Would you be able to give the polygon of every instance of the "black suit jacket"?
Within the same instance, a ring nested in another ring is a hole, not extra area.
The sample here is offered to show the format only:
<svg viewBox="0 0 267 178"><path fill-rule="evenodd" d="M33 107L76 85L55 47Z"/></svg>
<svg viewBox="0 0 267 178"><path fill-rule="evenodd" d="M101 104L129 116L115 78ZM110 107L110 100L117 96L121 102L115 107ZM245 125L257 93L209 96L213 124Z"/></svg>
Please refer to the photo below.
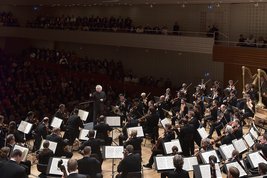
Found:
<svg viewBox="0 0 267 178"><path fill-rule="evenodd" d="M54 155L53 151L48 148L49 149L44 149L40 150L38 156L37 154L38 161L39 159L38 163L41 164L48 164L50 157L53 157Z"/></svg>
<svg viewBox="0 0 267 178"><path fill-rule="evenodd" d="M90 178L95 178L97 173L101 173L102 172L101 167L101 166L100 162L96 159L92 157L84 157L76 162L78 162L78 170L80 174L89 175L90 175Z"/></svg>
<svg viewBox="0 0 267 178"><path fill-rule="evenodd" d="M7 178L28 178L28 176L27 176L25 168L16 163L15 161L10 160L5 163L4 164L0 169L0 177Z"/></svg>
<svg viewBox="0 0 267 178"><path fill-rule="evenodd" d="M63 155L64 155L64 147L68 144L66 143L65 143L63 138L58 136L59 135L53 134L49 135L48 135L46 139L50 141L56 142L57 143L57 147L55 152L55 156L59 156L59 157Z"/></svg>
<svg viewBox="0 0 267 178"><path fill-rule="evenodd" d="M119 163L119 164L117 168L117 171L122 173L121 174L122 178L126 178L129 171L130 172L136 172L141 171L141 158L139 154L131 154L127 156Z"/></svg>
<svg viewBox="0 0 267 178"><path fill-rule="evenodd" d="M139 137L135 137L128 140L128 141L124 143L125 148L127 145L132 145L133 146L136 153L141 153L141 144L143 140L143 139Z"/></svg>
<svg viewBox="0 0 267 178"><path fill-rule="evenodd" d="M80 174L76 173L75 173L68 175L67 178L87 178L87 176L85 175Z"/></svg>
<svg viewBox="0 0 267 178"><path fill-rule="evenodd" d="M90 146L91 148L91 153L93 154L97 154L100 160L101 158L102 160L102 156L100 148L100 144L99 140L98 140L94 138L90 138L90 139L86 141L81 145L83 146L80 146L79 150L83 150L86 146Z"/></svg>
<svg viewBox="0 0 267 178"><path fill-rule="evenodd" d="M169 171L168 174L168 178L189 178L189 176L188 172L182 169L182 170Z"/></svg>

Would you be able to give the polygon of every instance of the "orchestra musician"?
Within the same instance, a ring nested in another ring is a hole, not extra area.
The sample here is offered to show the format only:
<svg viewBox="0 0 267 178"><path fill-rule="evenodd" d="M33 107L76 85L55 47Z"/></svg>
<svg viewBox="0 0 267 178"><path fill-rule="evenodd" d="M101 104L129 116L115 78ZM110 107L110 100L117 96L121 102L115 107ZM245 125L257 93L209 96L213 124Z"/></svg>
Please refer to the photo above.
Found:
<svg viewBox="0 0 267 178"><path fill-rule="evenodd" d="M15 139L16 142L19 143L25 143L26 140L24 138L22 133L17 130L17 126L15 121L12 121L9 123L7 135L12 134L14 135Z"/></svg>
<svg viewBox="0 0 267 178"><path fill-rule="evenodd" d="M38 151L41 145L42 140L47 138L45 137L50 134L49 123L49 119L48 117L44 117L44 119L40 122L35 130L35 135L34 146L34 150Z"/></svg>
<svg viewBox="0 0 267 178"><path fill-rule="evenodd" d="M130 107L130 104L123 94L119 94L119 99L116 104L116 106L118 106L120 112L121 120L122 121L124 121L126 119L126 115L129 111Z"/></svg>
<svg viewBox="0 0 267 178"><path fill-rule="evenodd" d="M129 115L135 120L136 120L143 116L145 112L145 108L142 102L140 102L138 98L134 98L136 99L133 99L133 105L130 109Z"/></svg>
<svg viewBox="0 0 267 178"><path fill-rule="evenodd" d="M66 110L65 104L60 104L58 109L54 115L54 117L55 117L59 118L63 120L63 124L61 124L61 130L65 131L63 130L65 130L65 125L67 121L68 117L68 113L67 115Z"/></svg>
<svg viewBox="0 0 267 178"><path fill-rule="evenodd" d="M236 96L237 92L237 91L233 80L229 80L228 82L228 86L226 87L224 91L227 91L229 93L233 92Z"/></svg>
<svg viewBox="0 0 267 178"><path fill-rule="evenodd" d="M164 93L165 100L166 102L170 102L171 100L171 92L170 88L167 88L165 94Z"/></svg>
<svg viewBox="0 0 267 178"><path fill-rule="evenodd" d="M166 114L165 115L166 111L170 110L170 108L168 102L167 100L166 102L166 99L164 95L161 95L158 102L154 104L155 106L156 108L157 106L157 111L159 115L159 118L162 120L165 118Z"/></svg>
<svg viewBox="0 0 267 178"><path fill-rule="evenodd" d="M147 114L140 118L138 119L141 121L141 125L143 126L144 133L149 134L151 137L151 143L155 143L155 142L158 138L158 129L159 129L158 125L159 121L159 117L154 106L150 106ZM141 120L145 120L144 122Z"/></svg>
<svg viewBox="0 0 267 178"><path fill-rule="evenodd" d="M202 98L204 94L204 92L201 88L200 86L196 86L196 90L194 94L191 96L193 96L193 100L197 100L198 97Z"/></svg>
<svg viewBox="0 0 267 178"><path fill-rule="evenodd" d="M255 105L253 101L251 99L249 95L246 95L246 103L245 103L243 112L244 112L242 117L241 120L243 123L244 126L246 124L244 120L247 118L252 117L254 117L255 111Z"/></svg>
<svg viewBox="0 0 267 178"><path fill-rule="evenodd" d="M66 123L66 130L63 138L69 140L68 145L72 146L75 140L75 139L79 137L80 129L80 128L84 128L83 122L78 114L79 110L76 108L75 108L72 113L72 114L69 118Z"/></svg>
<svg viewBox="0 0 267 178"><path fill-rule="evenodd" d="M201 137L198 132L197 130L200 126L200 122L195 116L195 112L193 110L189 110L187 115L188 117L188 123L194 126L194 132L193 139L198 146L202 145L201 144Z"/></svg>
<svg viewBox="0 0 267 178"><path fill-rule="evenodd" d="M53 128L52 133L53 134L47 135L46 139L50 141L56 142L57 144L56 150L55 152L55 156L59 157L64 156L68 157L66 158L71 158L73 155L73 153L68 151L66 148L67 144L68 146L68 141L67 139L63 139L62 137L60 128Z"/></svg>
<svg viewBox="0 0 267 178"><path fill-rule="evenodd" d="M164 137L159 137L159 138L156 143L152 149L152 153L147 164L143 165L144 167L148 168L152 168L152 166L154 162L154 156L158 155L159 154L164 154L163 145L164 142L168 142L174 139L175 138L175 134L173 130L172 129L172 125L170 124L165 124L165 126Z"/></svg>
<svg viewBox="0 0 267 178"><path fill-rule="evenodd" d="M105 120L105 119L104 115L101 115L98 120L98 123L94 126L94 130L98 131L97 132L96 138L97 138L104 141L104 145L111 145L112 141L112 137L109 137L109 134L111 130L112 132L112 128L109 125L104 122Z"/></svg>
<svg viewBox="0 0 267 178"><path fill-rule="evenodd" d="M267 105L267 82L263 76L261 76L260 79L260 83L261 91L262 101L265 106Z"/></svg>
<svg viewBox="0 0 267 178"><path fill-rule="evenodd" d="M142 155L142 151L141 146L143 139L141 137L137 137L137 130L132 130L127 140L125 141L124 146L125 148L128 145L132 145L134 148L134 153L138 153L141 157Z"/></svg>
<svg viewBox="0 0 267 178"><path fill-rule="evenodd" d="M205 116L204 118L203 125L205 129L206 127L207 122L211 122L211 124L215 122L217 120L218 108L218 102L217 100L213 100L210 107L208 108L206 108L204 116Z"/></svg>
<svg viewBox="0 0 267 178"><path fill-rule="evenodd" d="M186 100L187 99L183 98L182 97L181 102L179 113L180 118L184 117L188 112L188 108L187 105Z"/></svg>
<svg viewBox="0 0 267 178"><path fill-rule="evenodd" d="M125 124L122 128L122 132L119 136L119 145L121 146L123 145L123 141L127 140L128 137L127 128L131 127L135 127L138 126L138 120L135 120L131 118L129 114L128 113L126 122Z"/></svg>
<svg viewBox="0 0 267 178"><path fill-rule="evenodd" d="M188 91L187 91L189 86L191 86L186 84L187 83L183 83L181 89L179 91L182 97L188 99Z"/></svg>
<svg viewBox="0 0 267 178"><path fill-rule="evenodd" d="M225 144L231 144L232 142L233 139L234 141L235 137L233 133L233 129L232 126L228 125L226 125L225 132L225 136L221 139L221 143L222 145Z"/></svg>
<svg viewBox="0 0 267 178"><path fill-rule="evenodd" d="M35 116L33 111L29 111L27 114L27 116L25 120L27 122L32 124L32 129L31 127L32 132L29 132L26 136L26 140L28 140L33 139L34 135L33 133L34 133L33 131L35 130L38 124L38 120L33 116Z"/></svg>

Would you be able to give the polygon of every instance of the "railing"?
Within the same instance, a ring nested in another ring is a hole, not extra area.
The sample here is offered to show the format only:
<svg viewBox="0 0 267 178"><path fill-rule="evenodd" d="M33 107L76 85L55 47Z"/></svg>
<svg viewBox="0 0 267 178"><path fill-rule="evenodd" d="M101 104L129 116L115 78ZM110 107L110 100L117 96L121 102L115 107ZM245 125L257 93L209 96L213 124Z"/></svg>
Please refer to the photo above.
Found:
<svg viewBox="0 0 267 178"><path fill-rule="evenodd" d="M250 43L244 42L228 41L216 41L216 45L218 45L230 47L246 47L261 48L267 48L267 44L263 43Z"/></svg>

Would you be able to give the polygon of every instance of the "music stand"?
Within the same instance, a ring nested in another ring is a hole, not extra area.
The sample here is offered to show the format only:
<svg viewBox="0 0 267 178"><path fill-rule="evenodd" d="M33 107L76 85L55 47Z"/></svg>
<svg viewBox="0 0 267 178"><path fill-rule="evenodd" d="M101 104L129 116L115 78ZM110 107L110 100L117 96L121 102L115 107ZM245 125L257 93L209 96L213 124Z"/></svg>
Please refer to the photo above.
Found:
<svg viewBox="0 0 267 178"><path fill-rule="evenodd" d="M215 150L212 150L208 151L201 153L200 154L201 159L204 164L210 163L209 162L209 156L214 155L217 159L217 164L218 162L219 164L220 160Z"/></svg>
<svg viewBox="0 0 267 178"><path fill-rule="evenodd" d="M155 167L158 172L162 172L170 170L174 170L175 168L173 164L173 157L175 156L156 156L154 157Z"/></svg>
<svg viewBox="0 0 267 178"><path fill-rule="evenodd" d="M59 161L62 160L63 162L62 166L63 165L64 165L66 169L68 175L67 164L67 163L69 159L64 158L52 157L49 159L49 162L47 168L47 175L63 176L62 175L64 174L61 171L59 167Z"/></svg>
<svg viewBox="0 0 267 178"><path fill-rule="evenodd" d="M236 140L238 139L233 140L232 143L237 151L240 153L242 153L246 151L247 149L246 145L243 139L241 137L240 139Z"/></svg>
<svg viewBox="0 0 267 178"><path fill-rule="evenodd" d="M250 149L255 143L250 133L249 133L245 135L243 135L243 138L247 144Z"/></svg>
<svg viewBox="0 0 267 178"><path fill-rule="evenodd" d="M89 122L89 123L84 124L84 129L91 130L93 130L94 126L94 123L93 122Z"/></svg>
<svg viewBox="0 0 267 178"><path fill-rule="evenodd" d="M53 153L55 153L57 146L57 142L55 142L43 139L41 144L40 149L43 149L43 143L46 141L50 142L49 143L49 147L47 147L53 151Z"/></svg>
<svg viewBox="0 0 267 178"><path fill-rule="evenodd" d="M197 157L194 156L190 157L183 158L184 160L184 162L183 169L187 171L193 171L193 167L194 165L198 165L198 162Z"/></svg>
<svg viewBox="0 0 267 178"><path fill-rule="evenodd" d="M78 111L78 115L81 119L81 120L85 122L85 120L86 122L89 115L89 113L90 112L86 111L79 109Z"/></svg>
<svg viewBox="0 0 267 178"><path fill-rule="evenodd" d="M103 158L106 159L112 159L112 178L114 178L114 165L115 167L114 160L117 159L121 159L125 156L123 155L124 149L124 147L122 146L104 146L103 149Z"/></svg>
<svg viewBox="0 0 267 178"><path fill-rule="evenodd" d="M18 126L18 131L22 132L23 133L23 137L25 138L23 138L26 144L26 134L29 134L30 130L31 131L33 124L25 121L21 121L19 127Z"/></svg>
<svg viewBox="0 0 267 178"><path fill-rule="evenodd" d="M246 176L247 176L247 173L246 172L237 161L232 162L226 163L226 166L227 172L231 166L233 166L237 168L239 170L240 174L239 176L241 177ZM240 162L243 166L245 169L245 166L243 160L240 161Z"/></svg>
<svg viewBox="0 0 267 178"><path fill-rule="evenodd" d="M79 136L79 140L86 141L89 139L88 134L90 130L86 129L81 129L80 132ZM92 130L94 131L94 138L96 138L96 135L97 131L96 130Z"/></svg>
<svg viewBox="0 0 267 178"><path fill-rule="evenodd" d="M206 131L204 127L200 127L202 128L198 128L197 130L202 139L204 139L208 137L209 135Z"/></svg>
<svg viewBox="0 0 267 178"><path fill-rule="evenodd" d="M167 118L166 118L162 120L160 120L160 122L164 129L165 129L165 124L171 124L171 120Z"/></svg>
<svg viewBox="0 0 267 178"><path fill-rule="evenodd" d="M258 152L249 153L247 156L247 158L252 168L257 168L259 163L260 163L262 162L267 164L267 162L262 156L260 152L261 151L256 151Z"/></svg>
<svg viewBox="0 0 267 178"><path fill-rule="evenodd" d="M234 144L224 145L226 144L222 145L219 147L219 151L222 156L224 160L228 160L228 159L232 158L232 154L233 150L235 150L234 146L232 145Z"/></svg>
<svg viewBox="0 0 267 178"><path fill-rule="evenodd" d="M110 127L117 128L121 127L121 117L119 116L106 116L105 119L105 123L109 125ZM119 145L113 140L114 133L113 132L113 128L112 130L112 141L115 145Z"/></svg>

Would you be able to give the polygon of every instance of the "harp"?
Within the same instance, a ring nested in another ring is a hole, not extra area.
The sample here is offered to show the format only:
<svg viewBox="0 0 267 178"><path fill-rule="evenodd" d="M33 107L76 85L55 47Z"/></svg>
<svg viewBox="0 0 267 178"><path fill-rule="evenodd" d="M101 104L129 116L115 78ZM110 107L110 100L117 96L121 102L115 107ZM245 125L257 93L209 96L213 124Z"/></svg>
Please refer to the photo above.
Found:
<svg viewBox="0 0 267 178"><path fill-rule="evenodd" d="M267 75L265 71L261 69L257 69L258 74L257 75L258 80L259 96L259 100L256 106L258 107L256 108L264 108L265 106L262 101L262 88L261 83L262 83L261 79L263 78L263 79L267 80Z"/></svg>
<svg viewBox="0 0 267 178"><path fill-rule="evenodd" d="M258 75L257 73L253 75L252 74L251 70L247 67L246 66L242 66L242 72L243 86L243 93L245 93L245 89L246 81L245 82L246 75L246 71L247 71L249 78L253 81L252 84L252 85L256 86L256 84L258 80Z"/></svg>

